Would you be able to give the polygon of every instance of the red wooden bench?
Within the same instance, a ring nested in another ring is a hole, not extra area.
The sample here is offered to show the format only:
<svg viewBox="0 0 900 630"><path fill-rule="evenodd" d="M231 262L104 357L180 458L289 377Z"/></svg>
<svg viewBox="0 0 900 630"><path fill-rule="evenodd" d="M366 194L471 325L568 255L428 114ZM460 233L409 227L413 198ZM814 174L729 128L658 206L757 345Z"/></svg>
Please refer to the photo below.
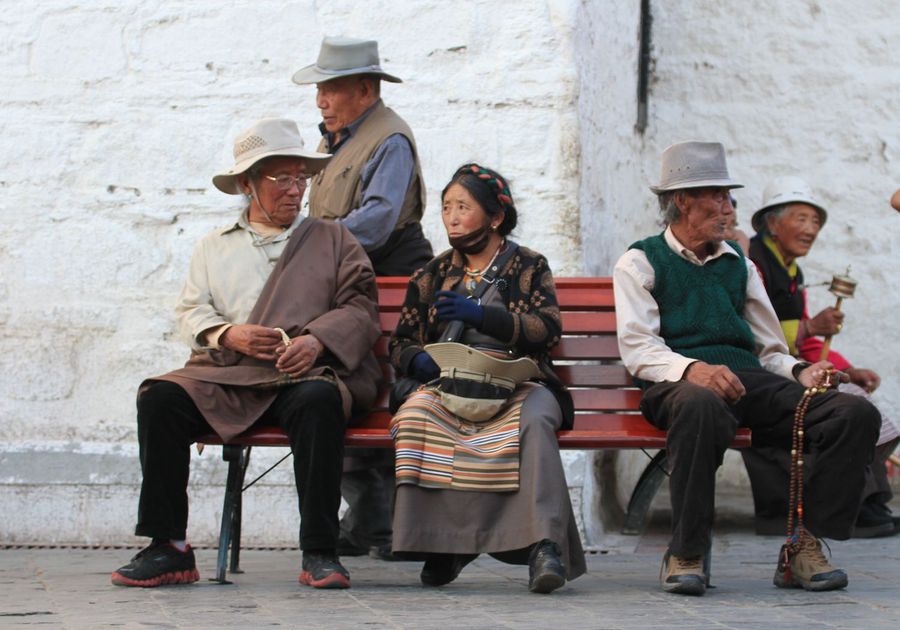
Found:
<svg viewBox="0 0 900 630"><path fill-rule="evenodd" d="M617 342L612 278L594 277L590 278L556 278L557 296L562 310L564 337L553 352L558 374L571 389L576 409L574 429L557 432L560 449L665 449L665 433L648 423L639 412L640 392L621 363ZM229 463L219 542L216 580L224 583L229 546L231 548L230 572L239 572L241 499L251 446L289 446L285 434L278 428L263 427L249 430L223 446L223 459ZM385 382L393 381L393 373L387 361L388 338L396 326L407 285L407 277L382 277L378 281L382 335L374 351L384 367ZM666 474L665 450L660 450L651 460L638 481L628 506L623 532L635 534L641 531L651 502ZM393 444L387 428L390 418L387 405L389 387L385 384L373 410L346 431L346 447L376 447L391 448ZM740 429L732 447L750 446L750 431ZM197 441L206 444L222 444L217 435L207 435Z"/></svg>

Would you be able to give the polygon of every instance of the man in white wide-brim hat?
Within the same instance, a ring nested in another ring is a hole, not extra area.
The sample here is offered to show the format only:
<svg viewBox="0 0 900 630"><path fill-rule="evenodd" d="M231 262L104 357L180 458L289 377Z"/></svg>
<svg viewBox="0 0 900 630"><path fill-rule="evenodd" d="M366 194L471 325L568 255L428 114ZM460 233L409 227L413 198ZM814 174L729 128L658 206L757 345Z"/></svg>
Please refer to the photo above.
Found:
<svg viewBox="0 0 900 630"><path fill-rule="evenodd" d="M668 592L702 596L708 584L708 557L714 512L715 474L739 425L752 428L755 440L764 437L790 451L795 410L806 389L819 382L831 365L825 360L808 365L789 354L776 316L753 263L723 239L733 209L729 190L740 186L728 173L724 148L720 143L682 142L663 151L660 182L650 188L657 195L666 228L663 233L634 243L615 265L614 279L619 347L625 365L643 387L641 410L652 424L667 431L667 455L671 465L670 488L673 515L672 534L660 571L661 588ZM775 586L827 590L846 587L847 573L829 565L817 537L848 538L853 527L867 463L871 460L881 420L876 408L862 398L827 390L817 394L805 414L804 433L815 456L803 497L803 519L787 547L788 562L777 564Z"/></svg>
<svg viewBox="0 0 900 630"><path fill-rule="evenodd" d="M432 245L424 236L420 222L424 213L426 192L419 155L411 129L403 119L384 104L381 98L381 82L402 83L401 79L381 69L377 41L340 37L324 37L316 62L301 69L292 76L295 83L317 85L316 104L322 114L320 150L334 154L329 165L313 178L309 198L309 216L333 220L341 223L353 233L368 253L378 276L409 276L433 257ZM349 506L341 521L341 551L348 556L372 553L375 557L390 559L391 503L394 490L392 454L381 449L357 449L346 460L342 492Z"/></svg>
<svg viewBox="0 0 900 630"><path fill-rule="evenodd" d="M782 175L772 179L764 188L761 205L753 216L752 224L756 232L750 243L748 254L759 270L791 353L801 359L816 362L822 355L824 343L821 337L839 334L843 328L844 312L830 306L811 317L808 312L803 272L797 261L809 253L828 217L827 211L806 181L794 175ZM765 443L755 442L752 448L741 449L753 490L757 534L782 533L788 507L788 480L790 459L783 451L768 447ZM856 539L896 535L900 526L900 517L893 516L888 505L893 497L884 461L893 451L899 439L896 426L882 413L882 426L876 449L876 456L867 472L860 510L852 533ZM842 354L829 349L826 357L835 367L848 375L850 382L841 384L839 390L865 396L877 389L881 380L876 371L852 365Z"/></svg>
<svg viewBox="0 0 900 630"><path fill-rule="evenodd" d="M234 166L212 177L215 187L228 194L246 196L247 204L236 221L205 236L197 243L176 309L178 324L193 353L183 368L146 380L139 389L137 421L143 477L135 535L152 538L151 544L110 576L115 585L144 587L195 582L199 578L192 548L185 542L188 513L187 489L191 442L214 431L224 443L254 425L283 427L291 444L300 509L301 583L320 588L348 588L349 576L336 554L344 432L352 409L364 409L373 403L380 371L371 349L380 334L374 273L364 251L346 228L339 224L301 217L299 210L307 179L327 165L330 155L305 150L295 122L283 119L263 119L237 136L234 145Z"/></svg>

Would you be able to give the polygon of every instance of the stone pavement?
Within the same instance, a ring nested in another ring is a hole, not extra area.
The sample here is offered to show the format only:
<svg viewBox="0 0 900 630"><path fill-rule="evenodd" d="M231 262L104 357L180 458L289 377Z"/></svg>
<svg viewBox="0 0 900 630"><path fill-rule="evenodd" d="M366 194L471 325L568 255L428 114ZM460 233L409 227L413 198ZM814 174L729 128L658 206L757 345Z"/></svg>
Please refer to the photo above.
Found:
<svg viewBox="0 0 900 630"><path fill-rule="evenodd" d="M63 549L18 548L0 550L0 628L39 626L43 628L266 628L409 628L420 630L511 628L717 628L777 630L789 628L900 628L900 537L830 543L836 564L849 570L850 586L846 591L819 594L775 589L770 583L781 538L754 536L746 513L723 513L720 507L713 552L712 581L715 586L702 599L671 595L659 591L657 580L660 558L666 542L666 510L656 510L650 527L643 537L611 536L605 548L588 556L589 573L547 597L527 593L527 567L504 565L484 555L466 568L454 584L426 590L418 583L419 563L384 562L366 558L346 558L345 563L352 575L352 590L320 591L298 585L299 551L245 550L242 555L243 574L232 576L234 584L220 585L206 581L214 572L215 550L197 550L202 581L190 586L134 589L110 586L108 573L127 561L134 549Z"/></svg>

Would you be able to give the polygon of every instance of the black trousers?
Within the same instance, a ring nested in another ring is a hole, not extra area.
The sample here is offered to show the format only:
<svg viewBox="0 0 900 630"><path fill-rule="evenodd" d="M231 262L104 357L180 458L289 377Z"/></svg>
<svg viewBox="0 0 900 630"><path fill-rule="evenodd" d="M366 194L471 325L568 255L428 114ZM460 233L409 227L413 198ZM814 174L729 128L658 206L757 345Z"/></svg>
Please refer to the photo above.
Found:
<svg viewBox="0 0 900 630"><path fill-rule="evenodd" d="M709 543L714 514L715 473L739 426L752 428L754 443L764 443L789 451L795 409L804 391L800 384L763 370L743 370L735 372L748 392L739 402L731 406L710 390L685 381L657 383L647 388L642 397L641 410L654 425L667 431L667 447L670 466L670 490L673 514L672 533L669 549L675 556L690 557L704 553ZM862 397L831 391L814 396L805 418L805 445L816 457L804 479L804 523L815 536L843 539L849 538L858 510L866 466L871 462L881 422L878 410Z"/></svg>
<svg viewBox="0 0 900 630"><path fill-rule="evenodd" d="M345 427L339 390L336 385L322 381L308 381L284 388L256 424L280 426L290 438L300 515L300 549L334 549L337 541L343 442ZM165 539L185 539L188 519L188 500L187 489L190 460L190 446L196 437L212 430L185 390L178 385L167 381L160 381L152 384L137 400L138 433L143 479L139 503L136 535Z"/></svg>
<svg viewBox="0 0 900 630"><path fill-rule="evenodd" d="M740 451L748 473L752 488L757 531L770 531L774 527L783 529L788 511L789 495L790 453L779 447L760 444ZM860 498L861 503L871 502L885 505L893 499L893 493L887 476L886 461L897 446L898 440L893 440L876 448L875 456L871 465L866 468L865 483ZM811 454L806 457L807 464L811 464L815 456Z"/></svg>

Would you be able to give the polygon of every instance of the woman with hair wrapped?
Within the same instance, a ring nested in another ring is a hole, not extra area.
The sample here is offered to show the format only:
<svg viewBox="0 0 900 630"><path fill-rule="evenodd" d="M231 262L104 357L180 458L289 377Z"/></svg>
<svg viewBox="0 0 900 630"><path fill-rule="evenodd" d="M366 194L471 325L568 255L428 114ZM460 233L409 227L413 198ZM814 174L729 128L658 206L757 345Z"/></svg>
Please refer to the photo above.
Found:
<svg viewBox="0 0 900 630"><path fill-rule="evenodd" d="M452 246L412 275L396 331L391 339L391 361L399 374L423 383L397 411L391 426L397 451L396 462L397 489L394 517L393 551L426 559L420 578L426 586L439 586L451 582L479 553L488 553L504 562L529 565L529 590L547 594L585 572L585 562L557 444L556 431L573 425L573 400L554 373L549 353L561 338L561 320L551 271L545 257L506 238L517 224L517 212L508 186L500 173L476 164L466 164L459 168L442 192L442 219ZM449 338L481 351L469 354L489 364L495 356L513 360L495 362L501 366L527 363L534 369L488 417L472 421L448 408L448 390L453 374L434 345Z"/></svg>

